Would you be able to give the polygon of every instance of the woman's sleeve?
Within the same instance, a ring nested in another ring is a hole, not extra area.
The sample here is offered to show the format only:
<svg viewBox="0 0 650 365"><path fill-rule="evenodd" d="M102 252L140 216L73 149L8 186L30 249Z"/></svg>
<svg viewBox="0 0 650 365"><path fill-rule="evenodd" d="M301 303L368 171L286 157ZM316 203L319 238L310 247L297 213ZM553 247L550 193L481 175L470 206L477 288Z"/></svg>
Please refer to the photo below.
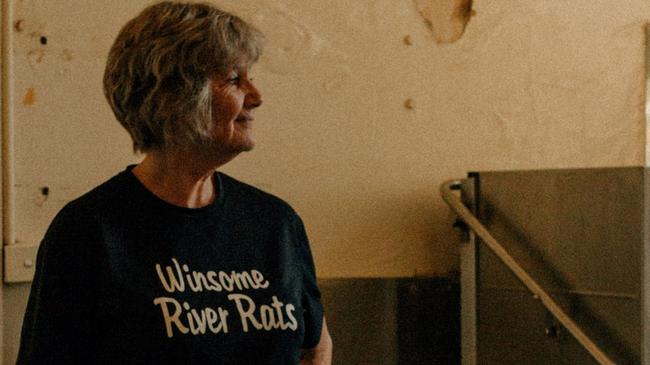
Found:
<svg viewBox="0 0 650 365"><path fill-rule="evenodd" d="M84 217L78 217L64 208L53 221L38 249L35 275L33 280L23 323L20 347L17 364L62 364L91 363L94 334L93 317L96 294L96 287L94 282L97 260L93 259L96 255L93 251L91 228Z"/></svg>
<svg viewBox="0 0 650 365"><path fill-rule="evenodd" d="M297 236L300 247L301 262L302 268L303 285L302 296L302 304L304 312L305 330L305 336L302 348L314 348L319 342L322 330L323 314L323 307L321 301L321 295L317 283L315 266L304 226L301 220L297 216Z"/></svg>

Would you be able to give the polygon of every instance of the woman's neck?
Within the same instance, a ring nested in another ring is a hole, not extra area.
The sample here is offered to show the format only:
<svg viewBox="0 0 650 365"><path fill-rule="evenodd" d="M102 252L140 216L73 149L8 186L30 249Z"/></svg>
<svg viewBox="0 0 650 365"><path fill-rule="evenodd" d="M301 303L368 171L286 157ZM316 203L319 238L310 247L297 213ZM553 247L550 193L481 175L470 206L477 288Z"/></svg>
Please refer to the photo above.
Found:
<svg viewBox="0 0 650 365"><path fill-rule="evenodd" d="M217 167L207 163L203 163L195 158L193 154L175 150L176 151L155 151L147 153L143 161L131 171L146 188L161 199L173 205L189 208L199 208L204 207L212 203L218 195L213 179L213 175Z"/></svg>

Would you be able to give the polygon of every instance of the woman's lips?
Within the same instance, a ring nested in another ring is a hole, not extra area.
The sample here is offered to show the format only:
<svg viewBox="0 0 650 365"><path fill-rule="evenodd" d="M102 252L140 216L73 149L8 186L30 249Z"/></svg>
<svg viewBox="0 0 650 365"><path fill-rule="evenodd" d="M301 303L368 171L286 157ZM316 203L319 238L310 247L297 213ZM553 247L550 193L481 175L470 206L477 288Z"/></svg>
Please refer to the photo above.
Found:
<svg viewBox="0 0 650 365"><path fill-rule="evenodd" d="M240 122L248 122L253 121L254 118L250 115L244 114L246 115L241 115L236 118L235 121Z"/></svg>

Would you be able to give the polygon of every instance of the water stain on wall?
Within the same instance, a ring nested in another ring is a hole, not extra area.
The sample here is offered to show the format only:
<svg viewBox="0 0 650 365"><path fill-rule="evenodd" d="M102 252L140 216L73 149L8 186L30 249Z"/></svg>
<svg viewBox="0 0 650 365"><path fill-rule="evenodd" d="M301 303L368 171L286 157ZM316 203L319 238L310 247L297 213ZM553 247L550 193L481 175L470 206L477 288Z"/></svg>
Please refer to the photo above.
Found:
<svg viewBox="0 0 650 365"><path fill-rule="evenodd" d="M71 61L74 57L74 56L71 50L67 49L64 49L62 52L62 56L65 61Z"/></svg>
<svg viewBox="0 0 650 365"><path fill-rule="evenodd" d="M42 31L33 31L29 33L30 38L34 40L36 40L42 45L47 45L47 43L48 39L42 33Z"/></svg>
<svg viewBox="0 0 650 365"><path fill-rule="evenodd" d="M47 36L44 35L43 24L37 24L26 19L18 19L13 24L13 28L16 34L22 34L22 37L29 37L29 41L30 49L26 52L28 62L31 68L35 68L36 65L42 63L47 53L48 44L49 40ZM65 54L63 58L66 58Z"/></svg>
<svg viewBox="0 0 650 365"><path fill-rule="evenodd" d="M24 20L20 19L14 22L14 28L16 32L22 32L24 29Z"/></svg>
<svg viewBox="0 0 650 365"><path fill-rule="evenodd" d="M35 103L36 99L36 95L35 91L33 87L29 87L31 88L28 88L25 95L24 96L23 101L23 105L30 106L31 106Z"/></svg>
<svg viewBox="0 0 650 365"><path fill-rule="evenodd" d="M472 0L414 0L417 9L437 43L452 43L461 38L470 19L475 14L472 8Z"/></svg>
<svg viewBox="0 0 650 365"><path fill-rule="evenodd" d="M46 50L38 48L40 49L34 49L30 50L27 54L30 66L34 67L35 64L43 62L42 61L46 54Z"/></svg>

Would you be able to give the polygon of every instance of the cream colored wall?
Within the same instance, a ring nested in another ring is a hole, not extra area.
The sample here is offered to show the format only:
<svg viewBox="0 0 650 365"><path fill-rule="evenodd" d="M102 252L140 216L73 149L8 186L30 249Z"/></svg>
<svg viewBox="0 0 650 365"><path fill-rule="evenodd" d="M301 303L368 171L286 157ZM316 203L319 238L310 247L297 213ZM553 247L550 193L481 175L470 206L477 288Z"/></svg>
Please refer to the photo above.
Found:
<svg viewBox="0 0 650 365"><path fill-rule="evenodd" d="M475 13L460 40L449 44L437 44L411 0L267 0L220 0L214 2L236 12L260 27L269 38L266 52L254 73L266 102L257 114L257 148L226 166L224 171L287 199L305 219L321 277L346 277L440 275L457 268L456 236L451 228L453 218L438 196L437 189L442 180L465 176L469 170L554 168L644 165L645 133L643 110L644 23L650 16L650 4L646 1L577 0L572 2L521 0L474 1ZM150 1L14 0L12 4L11 107L9 118L15 127L16 205L16 237L24 243L37 243L54 213L65 203L138 159L131 155L128 137L115 122L101 92L102 69L107 51L120 26ZM28 285L9 285L4 289L4 362L14 362ZM51 194L46 200L39 191L47 185Z"/></svg>

